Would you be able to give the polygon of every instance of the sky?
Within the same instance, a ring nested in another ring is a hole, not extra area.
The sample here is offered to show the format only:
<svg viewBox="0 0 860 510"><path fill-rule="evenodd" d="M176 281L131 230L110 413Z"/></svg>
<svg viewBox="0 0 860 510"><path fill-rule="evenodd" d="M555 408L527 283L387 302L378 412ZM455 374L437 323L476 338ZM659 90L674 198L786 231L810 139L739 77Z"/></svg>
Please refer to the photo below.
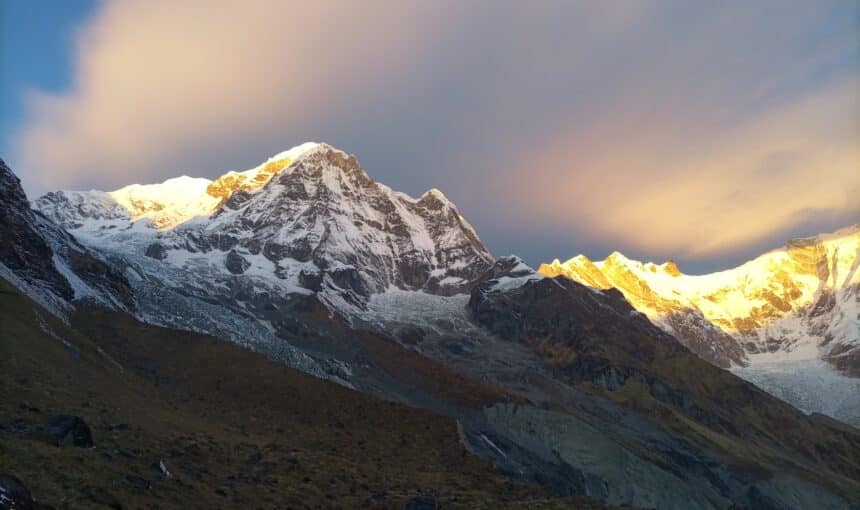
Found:
<svg viewBox="0 0 860 510"><path fill-rule="evenodd" d="M184 174L214 178L228 171L252 168L268 157L305 141L323 141L356 155L371 178L414 196L433 186L442 190L467 217L495 256L517 253L533 265L580 254L599 260L615 249L640 260L676 260L683 272L698 273L731 267L791 238L834 230L860 221L860 3L847 1L619 1L511 2L502 0L332 2L152 0L94 1L3 0L0 7L0 154L20 177L31 198L54 189L114 189L130 183L149 183Z"/></svg>

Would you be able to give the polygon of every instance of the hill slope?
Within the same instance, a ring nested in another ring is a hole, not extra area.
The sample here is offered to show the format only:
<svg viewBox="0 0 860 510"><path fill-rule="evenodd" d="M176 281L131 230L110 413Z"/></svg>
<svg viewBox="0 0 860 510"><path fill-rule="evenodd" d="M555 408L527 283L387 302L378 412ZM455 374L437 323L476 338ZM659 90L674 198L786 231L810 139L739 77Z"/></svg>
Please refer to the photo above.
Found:
<svg viewBox="0 0 860 510"><path fill-rule="evenodd" d="M553 499L542 489L516 482L493 471L489 463L470 454L461 446L455 422L433 413L379 400L301 373L236 346L202 335L147 326L119 313L80 306L68 327L0 278L0 471L20 478L40 501L77 508L139 507L200 508L300 508L336 504L347 507L402 507L423 494L447 508L605 508L596 503L574 498ZM47 424L53 415L70 414L80 417L90 426L95 448L51 445ZM172 476L166 477L157 464L162 461Z"/></svg>

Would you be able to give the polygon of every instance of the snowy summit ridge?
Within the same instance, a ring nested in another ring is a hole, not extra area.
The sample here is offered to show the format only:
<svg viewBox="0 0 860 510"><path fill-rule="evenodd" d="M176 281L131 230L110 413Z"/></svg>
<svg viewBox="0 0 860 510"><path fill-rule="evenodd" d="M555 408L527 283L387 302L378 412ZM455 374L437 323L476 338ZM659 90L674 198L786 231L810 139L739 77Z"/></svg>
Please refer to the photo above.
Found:
<svg viewBox="0 0 860 510"><path fill-rule="evenodd" d="M203 273L232 281L241 276L261 280L287 294L316 295L329 306L340 311L364 307L370 295L394 288L447 295L468 291L469 282L494 261L471 226L442 192L433 188L416 199L371 180L354 157L327 144L310 142L277 154L253 169L229 172L214 180L179 177L154 185L131 185L112 192L92 191L61 191L49 193L35 201L32 206L71 232L82 241L151 270L153 278L166 267L192 275L181 283L200 287ZM205 288L201 294L221 293L219 288Z"/></svg>
<svg viewBox="0 0 860 510"><path fill-rule="evenodd" d="M635 307L682 340L702 335L702 328L684 331L682 322L694 316L705 320L707 329L715 329L734 339L741 350L738 357L725 360L743 366L752 358L777 357L797 359L824 357L849 372L858 370L848 358L856 356L855 349L860 346L860 327L858 299L860 284L860 224L828 234L791 240L782 248L771 251L733 269L702 275L688 275L681 273L673 262L658 264L635 261L615 252L602 261L593 262L581 254L563 263L558 260L541 266L539 271L550 276L562 275L596 288L617 287Z"/></svg>
<svg viewBox="0 0 860 510"><path fill-rule="evenodd" d="M328 146L314 142L308 142L273 156L257 167L240 172L231 171L215 180L182 176L171 178L156 184L132 184L110 192L94 190L88 191L61 191L49 193L34 202L34 208L41 210L67 228L80 228L85 220L96 219L118 219L133 222L144 220L144 225L163 230L175 227L198 216L210 216L233 193L240 190L250 191L261 188L277 173L285 169L305 155Z"/></svg>

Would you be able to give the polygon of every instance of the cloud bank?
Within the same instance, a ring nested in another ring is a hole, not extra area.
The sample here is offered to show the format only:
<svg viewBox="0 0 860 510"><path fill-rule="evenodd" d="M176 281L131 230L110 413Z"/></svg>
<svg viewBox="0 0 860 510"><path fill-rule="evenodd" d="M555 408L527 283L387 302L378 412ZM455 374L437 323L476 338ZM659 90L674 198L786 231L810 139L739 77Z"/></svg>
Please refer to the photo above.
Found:
<svg viewBox="0 0 860 510"><path fill-rule="evenodd" d="M312 4L259 1L181 2L127 0L103 3L77 36L74 87L58 96L31 91L15 162L29 191L38 193L57 188L113 188L133 182L156 182L180 173L211 176L252 166L271 154L307 140L323 140L356 154L373 178L416 195L431 185L443 189L470 218L494 253L519 252L533 262L585 252L596 259L615 248L636 256L725 265L794 235L832 229L860 219L860 70L858 7L850 2L692 5L688 2L517 3L513 2L321 2Z"/></svg>

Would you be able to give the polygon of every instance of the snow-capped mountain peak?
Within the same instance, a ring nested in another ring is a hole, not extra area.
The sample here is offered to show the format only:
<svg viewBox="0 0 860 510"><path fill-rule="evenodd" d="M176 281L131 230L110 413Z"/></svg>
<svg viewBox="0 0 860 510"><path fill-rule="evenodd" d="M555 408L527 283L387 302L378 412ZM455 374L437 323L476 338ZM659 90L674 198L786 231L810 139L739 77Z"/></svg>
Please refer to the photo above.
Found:
<svg viewBox="0 0 860 510"><path fill-rule="evenodd" d="M681 273L672 261L660 265L630 260L616 251L603 261L593 263L582 255L561 263L556 261L541 266L540 271L550 276L563 275L596 288L618 287L632 304L655 322L684 340L703 336L700 327L681 332L679 317L695 317L706 327L714 327L733 338L745 353L741 358L721 360L724 366L728 360L742 366L753 356L823 357L852 372L860 372L856 359L860 338L858 291L860 285L860 224L833 233L792 240L783 247L766 253L738 267L705 275L688 275Z"/></svg>
<svg viewBox="0 0 860 510"><path fill-rule="evenodd" d="M256 191L266 185L272 177L313 152L332 149L329 145L313 142L307 142L275 155L256 167L243 171L231 171L214 180L185 176L175 177L156 184L132 184L110 192L95 191L62 191L50 193L34 202L34 206L60 223L67 228L80 228L85 220L95 219L108 220L122 220L133 223L141 221L141 227L148 227L160 230L169 230L197 217L205 217L215 213L236 191Z"/></svg>
<svg viewBox="0 0 860 510"><path fill-rule="evenodd" d="M229 199L231 195L237 191L252 191L260 189L268 183L273 176L288 168L302 157L318 150L332 149L328 145L315 142L308 142L279 153L269 158L265 162L254 168L243 171L230 171L209 184L206 191L208 195L218 199L216 206L220 206Z"/></svg>
<svg viewBox="0 0 860 510"><path fill-rule="evenodd" d="M248 171L228 172L213 181L181 177L156 185L133 185L114 192L54 192L34 201L34 206L85 241L140 267L142 272L177 269L177 285L203 287L201 294L222 292L214 287L235 285L236 278L262 279L283 295L316 295L330 307L341 311L364 307L370 295L393 288L447 295L467 291L471 281L494 261L471 226L442 192L434 188L415 198L375 182L362 168L355 157L326 144L311 142L280 153Z"/></svg>

